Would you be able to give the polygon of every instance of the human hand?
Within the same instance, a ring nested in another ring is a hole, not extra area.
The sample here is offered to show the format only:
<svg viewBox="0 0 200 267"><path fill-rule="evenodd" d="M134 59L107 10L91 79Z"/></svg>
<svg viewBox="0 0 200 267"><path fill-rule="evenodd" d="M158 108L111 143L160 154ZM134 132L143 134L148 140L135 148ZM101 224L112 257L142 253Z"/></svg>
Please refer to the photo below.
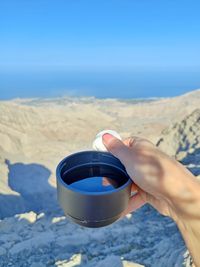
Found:
<svg viewBox="0 0 200 267"><path fill-rule="evenodd" d="M128 207L123 214L124 215L133 211L144 205L146 202L150 204L162 214L170 217L177 221L180 216L190 216L190 209L187 215L185 211L185 205L193 199L195 191L190 194L188 184L196 184L197 182L193 176L185 167L175 160L164 153L160 150L148 140L135 137L129 138L122 142L116 138L109 134L103 134L103 140L104 144L109 151L121 161L130 177L134 182L132 186L132 191L136 191L136 194L131 197L129 203Z"/></svg>
<svg viewBox="0 0 200 267"><path fill-rule="evenodd" d="M174 159L170 157L160 150L157 147L147 140L135 137L127 139L123 142L109 134L103 134L103 140L104 144L109 152L110 152L121 161L130 177L134 182L132 186L132 190L137 192L131 197L127 208L122 215L123 216L137 209L146 203L150 204L162 214L170 217L176 222L192 256L196 267L200 267L200 193L200 183L186 168Z"/></svg>

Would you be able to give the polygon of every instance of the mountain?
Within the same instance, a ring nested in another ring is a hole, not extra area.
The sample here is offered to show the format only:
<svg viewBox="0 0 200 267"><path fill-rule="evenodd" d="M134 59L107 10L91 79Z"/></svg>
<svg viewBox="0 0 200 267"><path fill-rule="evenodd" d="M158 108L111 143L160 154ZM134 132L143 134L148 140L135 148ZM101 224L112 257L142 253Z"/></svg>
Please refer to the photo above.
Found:
<svg viewBox="0 0 200 267"><path fill-rule="evenodd" d="M184 118L180 123L176 123L172 125L166 129L162 132L162 136L158 142L158 146L164 151L170 155L175 156L176 159L180 161L184 164L187 165L190 170L196 175L200 175L200 109L196 109L189 115Z"/></svg>
<svg viewBox="0 0 200 267"><path fill-rule="evenodd" d="M0 101L0 220L0 266L29 266L33 267L54 266L85 266L89 267L96 266L118 266L137 266L132 263L136 262L146 266L157 267L182 266L182 262L185 261L185 266L190 266L190 258L177 228L171 220L160 215L147 205L132 215L110 226L99 229L86 229L73 224L64 217L56 198L56 191L55 168L59 161L69 154L77 151L90 149L96 133L104 129L112 129L118 131L122 137L137 135L145 137L151 140L167 153L175 157L188 167L195 175L199 175L200 141L200 89L181 96L169 98L141 101L113 99L77 98L70 97L49 99L16 99L8 101Z"/></svg>

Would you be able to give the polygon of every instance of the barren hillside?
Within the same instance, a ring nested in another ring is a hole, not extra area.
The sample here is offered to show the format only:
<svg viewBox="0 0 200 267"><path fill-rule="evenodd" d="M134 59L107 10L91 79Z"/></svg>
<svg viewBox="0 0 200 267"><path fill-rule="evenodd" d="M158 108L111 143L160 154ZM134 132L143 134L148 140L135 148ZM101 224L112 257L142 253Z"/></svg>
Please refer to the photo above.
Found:
<svg viewBox="0 0 200 267"><path fill-rule="evenodd" d="M0 102L0 219L0 259L0 266L30 266L34 267L55 266L69 267L76 266L98 267L105 266L134 266L132 262L136 262L148 267L164 267L181 266L185 256L185 265L190 266L188 255L183 242L176 227L172 221L159 215L151 208L146 206L134 214L108 227L96 230L83 228L73 224L63 217L63 214L56 201L55 170L57 163L68 154L80 150L91 149L91 145L96 133L104 129L112 129L117 131L124 137L132 135L140 135L150 139L164 150L181 161L196 175L200 175L200 89L179 97L146 101L107 99L83 98L33 99L18 99Z"/></svg>

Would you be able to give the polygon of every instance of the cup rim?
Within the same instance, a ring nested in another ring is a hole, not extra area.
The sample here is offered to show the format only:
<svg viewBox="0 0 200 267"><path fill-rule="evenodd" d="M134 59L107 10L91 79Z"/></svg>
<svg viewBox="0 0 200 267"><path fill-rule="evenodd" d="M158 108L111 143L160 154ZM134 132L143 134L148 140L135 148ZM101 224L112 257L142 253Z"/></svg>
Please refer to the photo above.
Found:
<svg viewBox="0 0 200 267"><path fill-rule="evenodd" d="M88 150L89 151L84 151L78 152L71 154L63 159L58 165L56 169L56 174L57 180L62 186L75 193L78 193L82 195L86 195L89 196L89 195L93 196L110 195L114 193L116 193L123 190L123 189L127 187L133 182L129 176L126 172L126 171L112 164L109 164L103 163L103 165L106 165L114 168L119 170L124 173L127 177L128 178L126 182L122 185L116 189L108 190L110 191L96 192L85 191L83 190L77 189L69 185L65 182L63 180L61 176L61 171L63 167L66 163L65 162L70 159L70 158L75 156L78 155L86 153L99 153L108 154L112 157L118 159L110 153L109 152L105 152ZM94 166L98 163L96 162L92 163L89 164ZM119 161L122 166L124 165Z"/></svg>

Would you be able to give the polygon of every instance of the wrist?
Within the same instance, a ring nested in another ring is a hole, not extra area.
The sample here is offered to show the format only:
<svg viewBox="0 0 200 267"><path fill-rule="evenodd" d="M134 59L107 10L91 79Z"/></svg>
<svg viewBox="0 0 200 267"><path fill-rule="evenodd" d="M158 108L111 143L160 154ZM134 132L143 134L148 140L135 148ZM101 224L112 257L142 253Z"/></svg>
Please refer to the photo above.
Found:
<svg viewBox="0 0 200 267"><path fill-rule="evenodd" d="M170 197L170 200L172 204L175 215L173 219L178 222L177 223L177 224L184 223L188 226L190 221L200 220L200 182L189 172L185 174L178 180L183 184L179 184L176 189L176 194L172 194L174 195Z"/></svg>
<svg viewBox="0 0 200 267"><path fill-rule="evenodd" d="M178 163L175 163L172 169L173 177L166 177L171 185L166 192L165 198L166 197L170 207L169 212L171 217L176 223L183 237L193 259L196 267L200 267L200 253L199 255L200 247L200 193L200 182L184 167Z"/></svg>
<svg viewBox="0 0 200 267"><path fill-rule="evenodd" d="M189 216L183 218L179 217L177 221L177 225L182 235L186 245L189 250L191 257L192 255L194 265L191 265L195 267L200 267L200 253L199 255L200 247L200 241L199 243L200 237L200 205L198 201L195 206L195 204L194 203L193 212L193 216L189 217Z"/></svg>

